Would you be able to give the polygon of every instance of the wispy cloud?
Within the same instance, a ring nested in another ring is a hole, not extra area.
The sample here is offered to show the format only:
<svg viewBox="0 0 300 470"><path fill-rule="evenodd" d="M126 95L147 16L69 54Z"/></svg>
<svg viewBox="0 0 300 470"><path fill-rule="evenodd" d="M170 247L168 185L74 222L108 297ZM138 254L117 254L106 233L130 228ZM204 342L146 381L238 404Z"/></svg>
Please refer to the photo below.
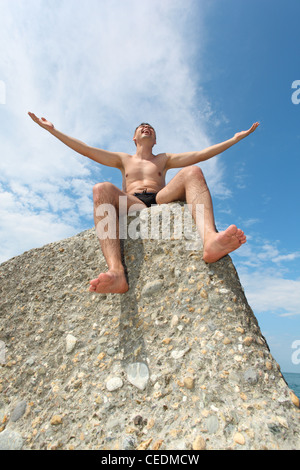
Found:
<svg viewBox="0 0 300 470"><path fill-rule="evenodd" d="M240 274L242 282L247 292L247 298L252 308L258 313L270 312L282 316L291 316L300 315L300 280L295 280L287 279L282 276L268 270L264 271L246 272L240 269Z"/></svg>
<svg viewBox="0 0 300 470"><path fill-rule="evenodd" d="M300 256L300 252L287 253L279 241L264 240L260 237L253 235L249 237L249 241L238 250L232 254L233 260L238 270L241 281L246 293L249 302L251 306L257 314L266 313L272 313L278 316L293 316L300 315L300 280L291 275L292 268L291 263Z"/></svg>
<svg viewBox="0 0 300 470"><path fill-rule="evenodd" d="M293 252L295 253L291 253L284 255L279 255L273 258L272 261L276 263L279 263L287 261L293 261L298 258L300 257L300 252Z"/></svg>
<svg viewBox="0 0 300 470"><path fill-rule="evenodd" d="M258 268L267 267L271 267L277 265L277 270L280 264L295 260L300 257L300 252L298 251L290 253L286 253L284 249L280 247L280 241L270 241L264 240L260 237L251 234L247 235L249 243L241 247L236 253L236 255L242 264L246 265L250 262ZM249 221L249 226L255 224L257 220L255 219ZM246 228L247 223L243 224Z"/></svg>
<svg viewBox="0 0 300 470"><path fill-rule="evenodd" d="M250 218L246 220L242 220L244 221L242 223L243 227L248 228L260 222L261 220L258 218Z"/></svg>
<svg viewBox="0 0 300 470"><path fill-rule="evenodd" d="M1 3L0 36L3 58L0 78L6 86L6 103L1 109L0 198L1 202L0 261L30 248L71 234L92 225L91 187L104 177L101 167L77 155L33 123L27 115L27 110L50 119L58 129L90 144L111 150L134 151L132 139L133 130L140 121L148 120L157 129L158 137L157 151L179 151L201 148L211 144L206 124L213 121L211 105L201 91L199 84L201 78L194 64L196 59L199 68L202 60L199 38L205 35L203 7L194 0L171 0L144 2L137 0L120 1L90 0L86 2L67 0L48 2L41 0L14 0L14 2L5 1ZM221 197L226 197L230 194L223 181L223 168L216 158L205 165L206 176L213 193ZM198 41L194 41L196 32ZM194 16L197 11L197 22Z"/></svg>
<svg viewBox="0 0 300 470"><path fill-rule="evenodd" d="M248 174L247 176L246 169L246 163L244 162L239 162L238 167L237 165L234 171L234 180L237 188L240 189L245 189L247 185L246 185Z"/></svg>

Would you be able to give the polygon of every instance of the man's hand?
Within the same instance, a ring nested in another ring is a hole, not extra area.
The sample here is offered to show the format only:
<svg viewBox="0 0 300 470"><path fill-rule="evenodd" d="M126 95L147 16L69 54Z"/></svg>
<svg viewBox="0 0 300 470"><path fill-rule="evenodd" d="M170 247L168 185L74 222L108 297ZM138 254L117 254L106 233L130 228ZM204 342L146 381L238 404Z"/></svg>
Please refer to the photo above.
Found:
<svg viewBox="0 0 300 470"><path fill-rule="evenodd" d="M248 136L248 135L252 133L256 130L259 125L259 123L257 122L253 124L250 129L246 131L242 131L235 134L234 137L234 138L237 142Z"/></svg>
<svg viewBox="0 0 300 470"><path fill-rule="evenodd" d="M38 118L34 113L28 112L28 114L34 122L38 124L41 127L47 130L55 137L70 148L78 153L95 161L98 163L114 168L123 169L123 159L125 156L129 157L129 155L123 153L117 152L112 152L92 147L79 140L69 136L63 133L56 129L52 123L48 121L44 118Z"/></svg>
<svg viewBox="0 0 300 470"><path fill-rule="evenodd" d="M49 131L54 129L54 125L51 122L47 121L43 116L41 119L37 117L34 113L28 112L28 114L32 119L32 120L40 126Z"/></svg>
<svg viewBox="0 0 300 470"><path fill-rule="evenodd" d="M223 152L231 147L250 134L254 132L259 125L256 121L249 130L236 133L233 137L228 140L212 146L200 151L183 153L179 154L168 154L169 157L166 168L168 169L173 168L179 168L191 165L194 165L198 163L209 159Z"/></svg>

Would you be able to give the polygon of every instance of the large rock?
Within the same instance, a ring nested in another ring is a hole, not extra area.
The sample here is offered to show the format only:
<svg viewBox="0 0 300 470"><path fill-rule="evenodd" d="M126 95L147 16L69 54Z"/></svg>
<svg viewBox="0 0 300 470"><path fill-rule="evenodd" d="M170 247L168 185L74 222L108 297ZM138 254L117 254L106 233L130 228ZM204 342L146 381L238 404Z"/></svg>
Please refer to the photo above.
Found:
<svg viewBox="0 0 300 470"><path fill-rule="evenodd" d="M2 354L0 385L0 445L5 448L8 435L18 436L18 446L24 449L158 449L162 450L211 449L300 449L299 418L299 400L292 394L271 354L254 315L248 304L234 267L229 256L211 265L204 264L198 242L172 236L153 240L146 239L124 240L124 259L130 286L129 292L122 295L97 295L88 292L89 281L107 268L93 228L71 238L27 252L2 264L0 268L1 319L0 328L0 342L5 348L5 361ZM172 205L142 210L142 221L153 215L166 214ZM159 219L154 216L153 233L157 233ZM15 417L21 402L23 411ZM180 211L171 220L180 219ZM137 226L134 218L128 221Z"/></svg>

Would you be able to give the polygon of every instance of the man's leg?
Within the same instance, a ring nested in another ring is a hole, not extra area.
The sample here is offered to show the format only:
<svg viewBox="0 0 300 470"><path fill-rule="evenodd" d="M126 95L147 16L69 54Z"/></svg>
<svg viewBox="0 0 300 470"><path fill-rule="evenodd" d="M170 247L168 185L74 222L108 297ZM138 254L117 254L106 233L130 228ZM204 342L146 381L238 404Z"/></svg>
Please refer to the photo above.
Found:
<svg viewBox="0 0 300 470"><path fill-rule="evenodd" d="M106 260L108 267L108 272L100 274L97 278L91 281L89 291L97 293L125 293L128 289L128 284L126 278L124 269L121 258L121 253L119 231L119 208L120 196L126 197L124 207L120 208L126 213L133 204L139 204L140 208L147 207L133 196L127 195L111 183L100 183L95 185L93 189L94 209L94 218L96 230L101 246L103 254ZM105 229L108 228L109 234Z"/></svg>
<svg viewBox="0 0 300 470"><path fill-rule="evenodd" d="M214 219L212 199L203 174L201 169L197 166L189 166L178 172L172 180L157 194L156 199L158 204L167 203L178 200L186 201L192 208L192 213L194 220L199 223L197 227L203 242L203 259L208 263L213 263L238 248L247 241L243 231L239 229L234 225L229 226L225 231L217 233ZM204 211L203 224L196 218L197 205L203 205Z"/></svg>

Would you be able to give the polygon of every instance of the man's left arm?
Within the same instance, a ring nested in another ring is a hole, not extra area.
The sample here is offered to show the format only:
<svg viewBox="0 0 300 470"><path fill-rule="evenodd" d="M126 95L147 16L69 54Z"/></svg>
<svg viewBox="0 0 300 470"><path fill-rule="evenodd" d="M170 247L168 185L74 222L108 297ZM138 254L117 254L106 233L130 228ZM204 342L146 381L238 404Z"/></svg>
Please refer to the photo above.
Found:
<svg viewBox="0 0 300 470"><path fill-rule="evenodd" d="M255 131L259 124L260 123L256 122L246 131L239 132L235 134L232 138L227 140L223 142L209 147L200 151L189 152L176 154L167 154L168 158L167 165L167 169L174 168L179 168L196 164L203 161L207 160L223 152L243 139Z"/></svg>

